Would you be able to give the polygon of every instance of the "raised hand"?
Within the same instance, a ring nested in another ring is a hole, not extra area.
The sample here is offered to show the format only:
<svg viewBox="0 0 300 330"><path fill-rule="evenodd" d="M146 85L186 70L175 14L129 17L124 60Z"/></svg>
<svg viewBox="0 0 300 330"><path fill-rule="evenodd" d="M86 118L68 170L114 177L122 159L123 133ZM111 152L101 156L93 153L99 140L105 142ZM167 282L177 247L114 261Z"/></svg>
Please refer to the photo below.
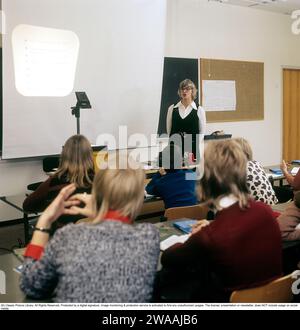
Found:
<svg viewBox="0 0 300 330"><path fill-rule="evenodd" d="M287 164L286 164L285 160L282 160L282 162L280 166L281 169L283 173L288 172Z"/></svg>
<svg viewBox="0 0 300 330"><path fill-rule="evenodd" d="M206 220L200 220L194 225L193 225L191 234L193 235L194 234L198 232L203 228L208 225L209 225L210 222Z"/></svg>
<svg viewBox="0 0 300 330"><path fill-rule="evenodd" d="M80 204L79 203L79 202L75 200L68 200L71 194L75 191L76 187L74 184L70 184L62 189L61 190L57 196L53 201L46 209L40 217L39 221L39 224L48 225L52 223L58 219L62 214L65 214L65 212L69 207Z"/></svg>

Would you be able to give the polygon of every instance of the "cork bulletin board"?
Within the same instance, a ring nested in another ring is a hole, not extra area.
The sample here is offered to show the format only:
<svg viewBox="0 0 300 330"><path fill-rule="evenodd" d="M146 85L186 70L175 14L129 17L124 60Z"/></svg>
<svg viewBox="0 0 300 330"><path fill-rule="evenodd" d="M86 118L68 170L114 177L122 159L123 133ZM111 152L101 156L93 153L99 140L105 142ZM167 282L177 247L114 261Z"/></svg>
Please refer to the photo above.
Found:
<svg viewBox="0 0 300 330"><path fill-rule="evenodd" d="M200 71L201 105L203 100L202 85L203 80L222 80L235 81L236 91L236 111L206 111L206 117L208 122L223 122L260 120L264 120L264 63L257 62L235 61L227 60L205 59L200 58Z"/></svg>

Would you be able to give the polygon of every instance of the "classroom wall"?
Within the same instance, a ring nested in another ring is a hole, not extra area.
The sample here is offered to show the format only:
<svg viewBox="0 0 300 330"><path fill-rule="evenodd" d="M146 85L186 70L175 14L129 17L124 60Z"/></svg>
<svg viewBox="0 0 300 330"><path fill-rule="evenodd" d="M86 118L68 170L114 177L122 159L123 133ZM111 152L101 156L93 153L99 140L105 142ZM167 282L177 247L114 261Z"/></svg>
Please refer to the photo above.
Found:
<svg viewBox="0 0 300 330"><path fill-rule="evenodd" d="M300 37L291 33L291 18L284 15L252 9L209 2L202 0L168 0L168 9L165 56L197 58L201 57L251 61L261 61L265 63L265 117L263 121L225 123L216 123L208 124L207 133L221 129L236 136L243 136L249 140L253 147L255 158L265 165L280 163L282 146L282 66L300 67ZM45 178L42 170L41 161L37 160L19 161L0 161L0 196L11 195L24 192L27 184Z"/></svg>
<svg viewBox="0 0 300 330"><path fill-rule="evenodd" d="M300 36L292 35L291 30L292 20L289 16L275 13L218 3L214 3L200 0L168 0L168 6L166 52L166 56L193 58L209 58L264 62L265 75L264 84L264 120L258 121L219 123L211 123L207 125L207 135L216 130L223 130L227 133L231 133L235 136L243 136L249 140L254 150L254 157L265 165L277 164L281 161L282 146L282 66L295 66L300 68Z"/></svg>
<svg viewBox="0 0 300 330"><path fill-rule="evenodd" d="M76 121L69 108L77 102L73 91L85 91L91 102L92 110L80 111L80 131L94 144L103 144L103 134L112 134L118 141L120 125L127 126L128 135L142 133L150 140L151 134L156 134L159 111L154 111L160 106L164 50L165 46L166 0L25 0L3 0L3 9L6 13L6 32L3 36L3 75L4 79L3 98L3 159L13 159L23 157L33 157L58 153L66 139L76 132ZM147 141L141 141L143 146L147 145Z"/></svg>
<svg viewBox="0 0 300 330"><path fill-rule="evenodd" d="M45 180L46 176L42 169L42 160L36 160L0 160L0 196L9 196L18 194L25 193L27 185L31 183Z"/></svg>

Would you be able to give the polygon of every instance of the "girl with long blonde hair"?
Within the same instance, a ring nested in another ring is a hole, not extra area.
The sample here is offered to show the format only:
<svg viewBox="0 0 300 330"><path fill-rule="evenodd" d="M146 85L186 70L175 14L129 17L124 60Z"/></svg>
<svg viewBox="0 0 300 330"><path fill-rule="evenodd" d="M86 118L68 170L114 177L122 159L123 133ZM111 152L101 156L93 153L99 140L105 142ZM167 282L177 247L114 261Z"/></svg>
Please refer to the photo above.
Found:
<svg viewBox="0 0 300 330"><path fill-rule="evenodd" d="M93 152L90 143L87 138L82 135L73 135L68 139L63 147L58 168L54 174L50 175L48 179L44 182L31 194L26 198L23 204L23 209L26 211L42 211L57 195L62 188L71 183L75 185L77 193L84 193L82 192L90 193L91 191L94 174ZM65 217L60 220L64 223L78 220L78 217Z"/></svg>

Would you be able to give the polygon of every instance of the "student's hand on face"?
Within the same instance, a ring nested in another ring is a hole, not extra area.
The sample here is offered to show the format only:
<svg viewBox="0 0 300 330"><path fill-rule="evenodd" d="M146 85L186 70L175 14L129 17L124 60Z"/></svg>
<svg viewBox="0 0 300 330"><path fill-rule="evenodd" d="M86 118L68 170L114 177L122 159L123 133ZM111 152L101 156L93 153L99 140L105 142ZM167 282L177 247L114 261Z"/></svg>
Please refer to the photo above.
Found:
<svg viewBox="0 0 300 330"><path fill-rule="evenodd" d="M166 174L166 172L164 168L159 168L159 172L161 176L167 175Z"/></svg>
<svg viewBox="0 0 300 330"><path fill-rule="evenodd" d="M210 222L206 220L200 220L194 225L193 225L191 234L193 235L194 234L198 232L203 228L208 225L209 225Z"/></svg>
<svg viewBox="0 0 300 330"><path fill-rule="evenodd" d="M43 213L38 221L39 225L44 225L46 226L52 223L57 220L58 217L65 213L65 210L74 205L78 205L78 202L74 200L68 200L71 194L75 191L76 187L74 184L70 184L62 189L61 190L57 196L53 201L46 209Z"/></svg>
<svg viewBox="0 0 300 330"><path fill-rule="evenodd" d="M76 194L70 197L69 201L72 202L76 202L69 209L65 209L65 213L63 214L74 215L81 215L85 216L89 218L93 218L94 214L92 206L92 195L85 193L81 194ZM84 206L77 206L81 204L84 204Z"/></svg>

